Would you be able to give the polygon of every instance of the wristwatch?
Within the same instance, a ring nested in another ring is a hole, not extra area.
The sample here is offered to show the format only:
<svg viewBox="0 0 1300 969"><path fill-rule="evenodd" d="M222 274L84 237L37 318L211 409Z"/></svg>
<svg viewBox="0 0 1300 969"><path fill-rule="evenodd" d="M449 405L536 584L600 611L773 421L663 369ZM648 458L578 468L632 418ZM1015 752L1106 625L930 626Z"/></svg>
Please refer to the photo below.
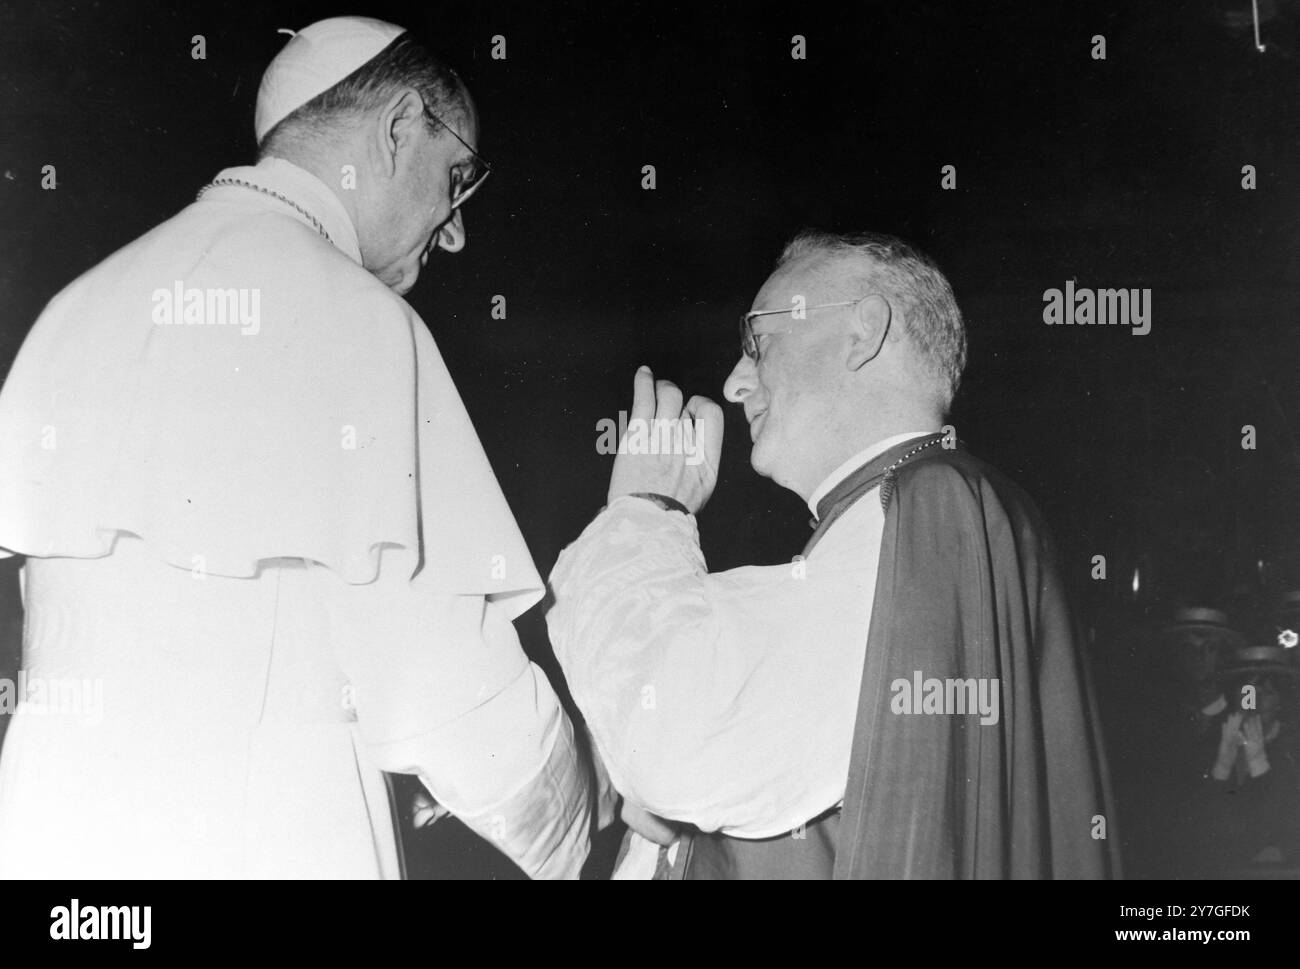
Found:
<svg viewBox="0 0 1300 969"><path fill-rule="evenodd" d="M647 500L657 505L665 511L676 511L689 516L691 513L687 507L675 498L655 493L631 493L630 496Z"/></svg>

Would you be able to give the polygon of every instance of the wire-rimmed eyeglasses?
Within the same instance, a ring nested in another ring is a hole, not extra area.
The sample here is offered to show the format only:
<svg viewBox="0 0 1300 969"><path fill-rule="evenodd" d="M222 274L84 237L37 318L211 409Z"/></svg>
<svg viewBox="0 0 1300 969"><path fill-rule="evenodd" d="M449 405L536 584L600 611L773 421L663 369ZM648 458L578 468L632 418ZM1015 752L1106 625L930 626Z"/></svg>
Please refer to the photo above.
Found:
<svg viewBox="0 0 1300 969"><path fill-rule="evenodd" d="M760 348L753 327L754 318L763 316L795 313L799 306L781 309L749 311L740 317L740 329L742 349L743 353L757 364L760 358ZM869 293L854 300L825 303L801 308L804 313L826 308L853 306L877 293Z"/></svg>
<svg viewBox="0 0 1300 969"><path fill-rule="evenodd" d="M451 206L453 211L465 203L481 186L493 169L491 164L472 146L461 137L452 127L426 107L424 109L426 116L443 127L474 156L475 164L473 173L467 178L462 174L462 169L458 167L452 169L450 190Z"/></svg>

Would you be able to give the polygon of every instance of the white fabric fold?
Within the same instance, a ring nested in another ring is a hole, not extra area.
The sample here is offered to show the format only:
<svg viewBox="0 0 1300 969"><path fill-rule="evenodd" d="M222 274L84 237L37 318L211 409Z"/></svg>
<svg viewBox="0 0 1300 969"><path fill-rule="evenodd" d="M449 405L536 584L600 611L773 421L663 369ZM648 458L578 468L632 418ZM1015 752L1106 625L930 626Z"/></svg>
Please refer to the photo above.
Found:
<svg viewBox="0 0 1300 969"><path fill-rule="evenodd" d="M381 560L408 575L428 569L436 592L487 595L506 603L513 618L541 598L542 583L434 340L414 310L360 267L347 215L327 187L285 161L271 159L242 172L307 209L331 231L332 246L296 210L268 194L239 187L221 187L103 262L54 298L31 331L0 394L0 549L34 556L96 557L108 554L120 533L137 535L158 555L177 567L209 574L248 578L269 558L296 557L322 563L351 583L373 582ZM212 311L232 291L257 311L255 322L221 323ZM174 322L158 323L160 307L179 288L189 309L191 291L201 294L203 320L186 322L182 306L172 306Z"/></svg>

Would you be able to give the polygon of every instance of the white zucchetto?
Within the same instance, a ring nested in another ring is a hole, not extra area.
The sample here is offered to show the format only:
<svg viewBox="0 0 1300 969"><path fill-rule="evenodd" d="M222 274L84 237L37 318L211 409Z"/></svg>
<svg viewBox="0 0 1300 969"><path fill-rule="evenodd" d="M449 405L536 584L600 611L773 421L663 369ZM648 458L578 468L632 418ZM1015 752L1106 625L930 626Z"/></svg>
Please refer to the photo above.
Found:
<svg viewBox="0 0 1300 969"><path fill-rule="evenodd" d="M377 19L361 17L338 17L323 20L306 27L293 36L264 72L257 97L255 116L255 133L259 145L270 130L291 113L344 79L384 50L394 39L405 32L404 28Z"/></svg>

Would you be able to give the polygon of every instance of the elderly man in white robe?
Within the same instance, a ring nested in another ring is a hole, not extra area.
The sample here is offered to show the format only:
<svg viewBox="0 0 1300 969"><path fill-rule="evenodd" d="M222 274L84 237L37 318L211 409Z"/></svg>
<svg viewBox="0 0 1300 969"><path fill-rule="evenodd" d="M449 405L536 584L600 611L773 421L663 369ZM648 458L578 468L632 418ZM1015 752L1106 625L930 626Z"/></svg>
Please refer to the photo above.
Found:
<svg viewBox="0 0 1300 969"><path fill-rule="evenodd" d="M255 111L260 162L222 171L191 206L95 267L54 298L29 335L0 395L0 554L24 554L24 686L0 762L0 877L399 877L401 869L384 771L417 775L439 804L496 845L532 877L576 877L588 852L592 813L605 811L553 688L523 652L511 621L541 598L543 586L429 330L404 300L435 247L456 253L466 242L461 206L488 174L477 144L477 113L460 79L401 28L373 19L336 17L299 31L265 71ZM65 702L82 687L102 700L97 706Z"/></svg>
<svg viewBox="0 0 1300 969"><path fill-rule="evenodd" d="M1095 878L1118 870L1101 824L1112 813L1083 649L1078 645L1050 532L1024 492L961 447L945 418L965 365L965 326L950 285L935 263L906 242L886 235L803 232L792 240L741 322L741 354L723 388L728 400L743 407L749 425L751 467L806 500L816 527L793 563L708 572L695 520L715 487L724 426L719 405L638 370L626 448L614 460L606 506L556 562L549 623L554 650L636 833L616 877L665 875L687 879L860 878ZM670 447L637 448L633 434L647 429L657 439L674 429ZM673 850L675 830L654 816L673 820L686 833Z"/></svg>

